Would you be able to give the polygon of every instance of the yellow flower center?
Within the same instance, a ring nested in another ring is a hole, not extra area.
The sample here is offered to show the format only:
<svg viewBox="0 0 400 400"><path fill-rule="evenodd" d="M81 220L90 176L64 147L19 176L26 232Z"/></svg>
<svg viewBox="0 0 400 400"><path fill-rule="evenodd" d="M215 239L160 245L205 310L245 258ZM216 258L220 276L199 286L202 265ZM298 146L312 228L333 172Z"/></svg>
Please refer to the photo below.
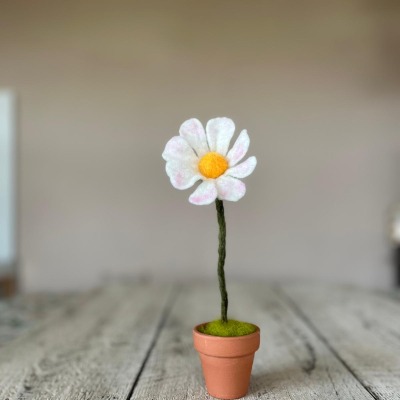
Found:
<svg viewBox="0 0 400 400"><path fill-rule="evenodd" d="M198 166L198 168L202 175L206 177L206 178L210 178L214 179L222 175L228 168L228 162L223 156L218 153L214 152L209 152L200 159Z"/></svg>

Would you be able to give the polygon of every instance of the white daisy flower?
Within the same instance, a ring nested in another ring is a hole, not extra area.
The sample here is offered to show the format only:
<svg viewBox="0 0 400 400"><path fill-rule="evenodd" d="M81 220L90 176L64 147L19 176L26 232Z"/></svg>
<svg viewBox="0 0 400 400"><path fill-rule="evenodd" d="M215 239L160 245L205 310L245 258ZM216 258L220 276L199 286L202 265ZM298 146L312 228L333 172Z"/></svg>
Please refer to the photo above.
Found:
<svg viewBox="0 0 400 400"><path fill-rule="evenodd" d="M246 186L240 179L249 176L254 170L257 163L256 156L249 157L243 162L239 163L245 156L249 147L250 140L246 130L242 130L232 148L228 151L229 145L235 130L235 124L231 119L223 117L209 120L205 130L199 120L194 118L184 121L179 130L180 136L175 136L167 143L162 156L166 162L166 171L173 186L178 189L182 190L190 188L199 180L203 181L191 195L188 200L194 205L208 205L217 199L222 200L237 201L243 197L246 191Z"/></svg>

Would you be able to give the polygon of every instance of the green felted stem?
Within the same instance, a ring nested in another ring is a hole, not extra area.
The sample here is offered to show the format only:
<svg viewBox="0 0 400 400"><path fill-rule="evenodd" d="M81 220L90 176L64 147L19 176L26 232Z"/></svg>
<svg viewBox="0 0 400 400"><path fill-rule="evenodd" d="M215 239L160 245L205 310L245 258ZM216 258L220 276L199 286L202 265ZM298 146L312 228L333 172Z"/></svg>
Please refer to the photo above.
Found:
<svg viewBox="0 0 400 400"><path fill-rule="evenodd" d="M256 332L257 328L255 325L248 323L234 320L230 320L224 323L220 320L216 320L205 324L199 327L198 331L202 333L214 336L227 337L234 337L248 335Z"/></svg>
<svg viewBox="0 0 400 400"><path fill-rule="evenodd" d="M224 269L226 254L226 226L224 214L224 208L222 200L216 199L217 216L219 227L219 246L218 251L219 255L218 264L218 271L219 287L221 295L221 320L224 324L228 322L227 314L228 304L228 294L226 289L225 274Z"/></svg>

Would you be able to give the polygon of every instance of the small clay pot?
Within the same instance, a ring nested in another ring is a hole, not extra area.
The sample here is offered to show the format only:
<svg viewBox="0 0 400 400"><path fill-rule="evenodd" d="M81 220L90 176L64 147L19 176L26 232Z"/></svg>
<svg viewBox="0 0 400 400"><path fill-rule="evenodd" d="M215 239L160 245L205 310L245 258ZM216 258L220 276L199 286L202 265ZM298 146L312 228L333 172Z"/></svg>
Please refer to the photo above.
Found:
<svg viewBox="0 0 400 400"><path fill-rule="evenodd" d="M222 399L236 399L246 395L249 387L251 371L255 352L259 347L260 343L260 331L258 327L256 332L248 335L235 337L221 337L204 334L199 332L198 328L205 324L200 324L193 329L194 347L199 353L207 390L211 396Z"/></svg>

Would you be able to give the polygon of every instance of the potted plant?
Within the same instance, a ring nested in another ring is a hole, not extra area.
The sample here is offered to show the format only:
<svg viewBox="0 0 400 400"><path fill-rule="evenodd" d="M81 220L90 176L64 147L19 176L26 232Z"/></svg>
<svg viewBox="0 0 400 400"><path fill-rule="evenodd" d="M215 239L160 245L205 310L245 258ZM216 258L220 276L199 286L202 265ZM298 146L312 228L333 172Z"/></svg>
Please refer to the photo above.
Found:
<svg viewBox="0 0 400 400"><path fill-rule="evenodd" d="M254 156L247 158L244 162L240 162L246 154L250 143L249 137L246 130L241 131L232 148L228 151L230 142L234 134L235 126L231 119L223 117L209 120L205 130L199 120L194 118L185 121L180 128L179 135L169 140L162 155L166 163L166 171L173 186L181 190L190 188L198 181L202 181L189 198L190 203L197 205L207 205L215 202L219 227L218 270L219 287L221 295L221 319L200 324L193 329L194 346L199 353L207 389L210 395L224 399L233 399L242 397L247 393L255 351L259 348L260 338L260 330L255 324L228 319L228 296L226 285L224 268L226 253L226 227L223 201L237 201L243 197L246 191L245 185L240 179L249 176L254 170L257 162Z"/></svg>

